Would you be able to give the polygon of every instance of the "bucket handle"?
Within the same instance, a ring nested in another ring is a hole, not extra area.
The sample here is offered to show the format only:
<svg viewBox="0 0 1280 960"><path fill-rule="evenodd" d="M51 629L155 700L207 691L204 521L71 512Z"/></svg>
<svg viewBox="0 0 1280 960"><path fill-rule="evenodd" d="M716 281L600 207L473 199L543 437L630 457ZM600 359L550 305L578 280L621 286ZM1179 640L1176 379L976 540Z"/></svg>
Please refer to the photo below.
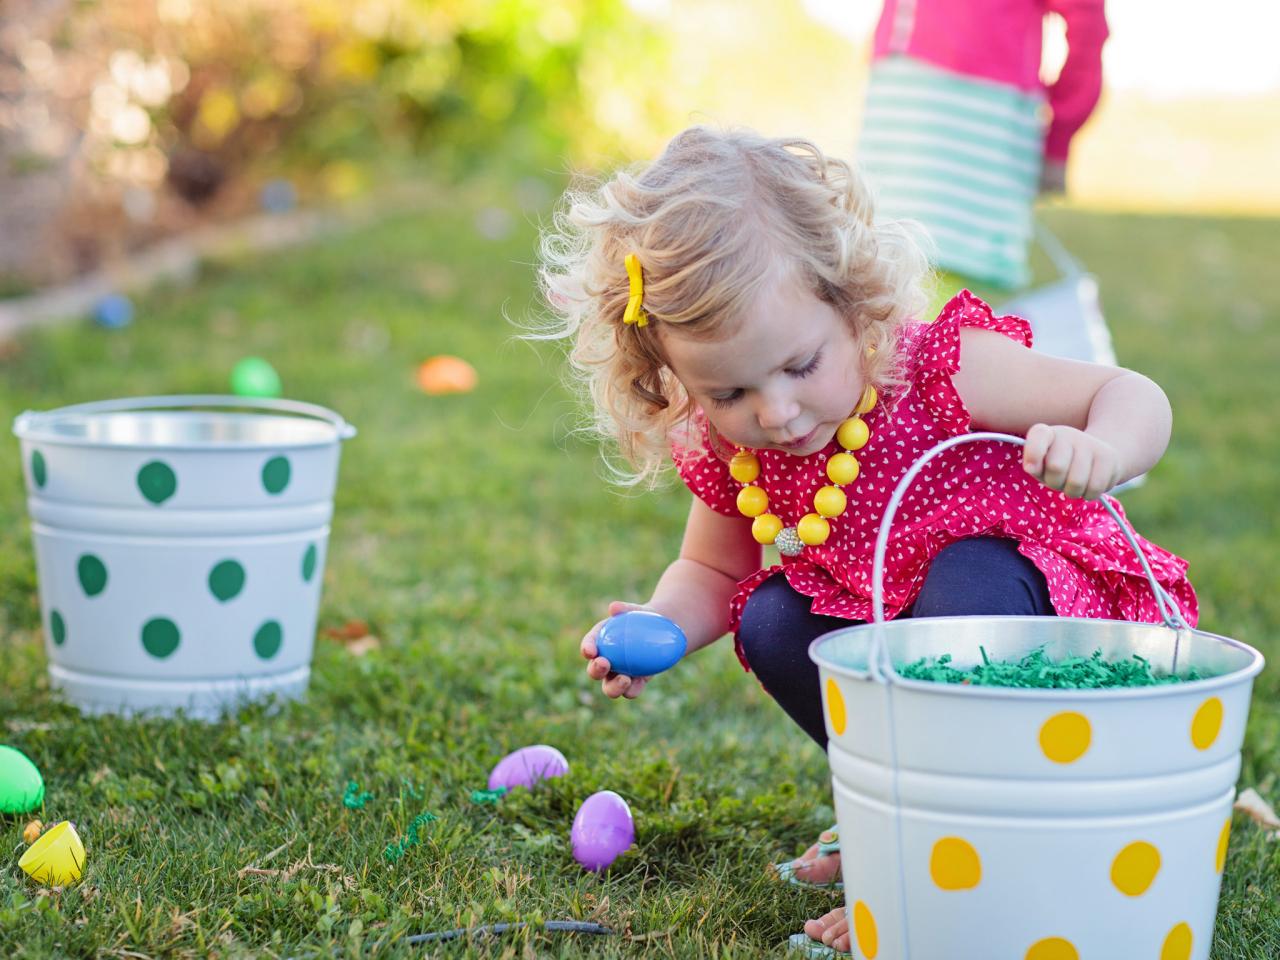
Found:
<svg viewBox="0 0 1280 960"><path fill-rule="evenodd" d="M1024 438L997 432L976 432L950 438L939 443L924 454L911 466L898 483L888 503L880 525L874 553L872 602L874 623L881 628L884 623L884 572L889 533L896 510L913 480L931 460L954 446L977 441L1005 441L1021 447L1025 445ZM1138 558L1150 586L1164 625L1176 630L1191 629L1168 594L1158 583L1147 559L1129 526L1104 494L1100 501L1113 519ZM868 661L868 673L878 682L888 682L897 675L888 652L883 630L873 631Z"/></svg>
<svg viewBox="0 0 1280 960"><path fill-rule="evenodd" d="M339 439L346 440L356 436L356 429L335 412L319 405L293 400L270 398L209 395L177 395L130 398L92 402L63 407L50 411L40 412L26 411L15 420L15 431L39 427L43 421L67 414L88 414L183 408L247 407L317 419L328 423L335 428Z"/></svg>
<svg viewBox="0 0 1280 960"><path fill-rule="evenodd" d="M1084 266L1071 254L1057 237L1039 217L1032 219L1035 238L1051 261L1062 279L1075 279L1087 274Z"/></svg>

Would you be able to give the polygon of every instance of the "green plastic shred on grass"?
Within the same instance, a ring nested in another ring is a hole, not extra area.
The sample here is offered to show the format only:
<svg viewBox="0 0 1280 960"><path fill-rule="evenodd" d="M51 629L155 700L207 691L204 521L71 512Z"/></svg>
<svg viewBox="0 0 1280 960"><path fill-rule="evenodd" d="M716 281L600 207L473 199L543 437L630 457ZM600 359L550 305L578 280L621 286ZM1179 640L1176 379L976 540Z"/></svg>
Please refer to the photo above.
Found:
<svg viewBox="0 0 1280 960"><path fill-rule="evenodd" d="M1101 649L1087 657L1077 656L1054 662L1047 657L1043 647L1036 648L1017 661L990 661L984 648L979 647L984 662L968 668L950 666L951 654L945 654L936 658L923 658L896 669L903 678L943 683L1023 688L1068 689L1154 686L1196 680L1205 678L1193 667L1180 676L1155 674L1149 661L1135 653L1126 660L1104 661Z"/></svg>

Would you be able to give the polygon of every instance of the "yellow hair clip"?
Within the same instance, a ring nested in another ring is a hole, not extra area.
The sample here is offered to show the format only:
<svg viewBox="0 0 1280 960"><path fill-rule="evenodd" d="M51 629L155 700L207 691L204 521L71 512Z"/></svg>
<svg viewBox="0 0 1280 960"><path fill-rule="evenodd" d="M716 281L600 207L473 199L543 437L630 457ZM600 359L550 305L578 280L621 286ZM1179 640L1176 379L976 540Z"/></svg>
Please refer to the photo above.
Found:
<svg viewBox="0 0 1280 960"><path fill-rule="evenodd" d="M640 328L648 325L648 316L642 308L643 292L643 282L642 269L638 258L634 253L626 254L624 262L629 278L629 300L624 314L623 321L625 325L637 324Z"/></svg>

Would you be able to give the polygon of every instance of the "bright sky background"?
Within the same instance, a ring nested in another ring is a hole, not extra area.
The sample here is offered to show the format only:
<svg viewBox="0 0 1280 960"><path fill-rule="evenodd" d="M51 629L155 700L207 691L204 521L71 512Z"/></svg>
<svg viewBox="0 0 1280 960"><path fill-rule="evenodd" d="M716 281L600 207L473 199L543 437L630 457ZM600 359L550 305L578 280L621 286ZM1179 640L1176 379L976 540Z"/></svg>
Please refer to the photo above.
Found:
<svg viewBox="0 0 1280 960"><path fill-rule="evenodd" d="M1216 0L1210 5L1198 0L1113 0L1106 7L1111 36L1104 51L1104 73L1110 87L1162 97L1222 94L1250 94L1280 90L1280 58L1275 51L1280 29L1280 4L1272 0ZM802 0L812 17L852 40L862 42L873 29L882 5L878 0ZM672 12L672 0L627 0L633 8L664 18ZM1051 38L1046 50L1047 60L1062 59L1060 35Z"/></svg>
<svg viewBox="0 0 1280 960"><path fill-rule="evenodd" d="M1280 90L1280 58L1275 49L1280 30L1280 5L1273 0L1214 0L1212 5L1194 0L1113 0L1106 6L1111 35L1104 50L1104 77L1113 89L1131 90L1161 97L1215 94L1249 94ZM850 38L861 42L873 28L882 4L874 0L802 0L812 16ZM1048 59L1061 59L1060 34L1045 52Z"/></svg>

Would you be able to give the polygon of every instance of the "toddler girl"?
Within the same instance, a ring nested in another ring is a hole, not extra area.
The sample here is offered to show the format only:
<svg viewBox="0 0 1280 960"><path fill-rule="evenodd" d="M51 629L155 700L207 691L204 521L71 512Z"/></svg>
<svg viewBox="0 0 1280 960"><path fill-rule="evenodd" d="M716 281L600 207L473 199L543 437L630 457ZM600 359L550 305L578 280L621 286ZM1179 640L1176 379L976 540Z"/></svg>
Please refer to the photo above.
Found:
<svg viewBox="0 0 1280 960"><path fill-rule="evenodd" d="M932 462L903 501L890 536L885 584L885 616L1038 615L1157 621L1160 617L1138 562L1098 500L1108 489L1153 467L1167 446L1171 411L1160 387L1137 373L1037 354L1025 320L998 316L966 290L952 299L931 323L914 322L927 267L904 227L875 220L864 185L849 167L806 142L695 127L678 134L656 160L636 173L620 173L593 192L573 192L544 240L542 282L556 322L546 335L570 340L570 366L593 402L596 430L617 445L629 468L614 468L620 483L652 483L670 458L694 495L681 548L645 604L611 602L608 615L643 605L682 626L691 653L732 631L739 659L795 722L822 747L826 741L816 667L806 653L816 635L870 617L873 544L890 492L914 460L942 439L980 429L1026 436L1025 449L993 441L959 445ZM1157 578L1192 624L1198 611L1184 561L1142 540ZM588 673L610 697L639 695L649 679L615 674L595 649L596 624L580 643ZM848 925L842 907L806 924L807 947L849 950ZM834 880L838 857L783 871L808 881ZM776 546L781 563L764 565L763 546Z"/></svg>

